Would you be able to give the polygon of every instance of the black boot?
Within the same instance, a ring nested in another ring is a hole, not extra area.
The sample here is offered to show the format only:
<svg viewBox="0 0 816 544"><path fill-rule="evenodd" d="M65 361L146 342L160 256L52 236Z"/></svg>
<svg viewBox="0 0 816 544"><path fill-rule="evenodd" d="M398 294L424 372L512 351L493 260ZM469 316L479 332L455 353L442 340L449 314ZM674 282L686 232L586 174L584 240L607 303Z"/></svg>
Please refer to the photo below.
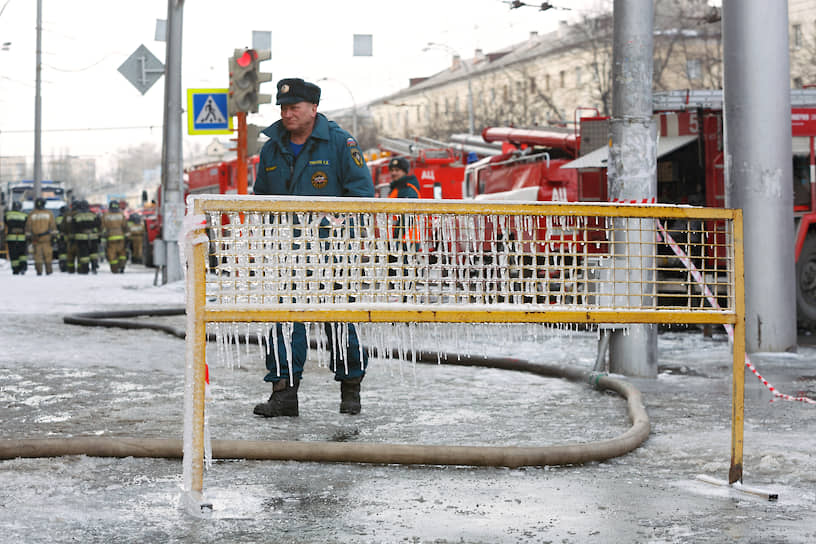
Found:
<svg viewBox="0 0 816 544"><path fill-rule="evenodd" d="M267 402L256 405L253 411L254 414L266 417L275 417L284 416L295 417L299 415L297 393L299 386L299 379L295 378L292 386L287 376L273 384L273 392Z"/></svg>
<svg viewBox="0 0 816 544"><path fill-rule="evenodd" d="M353 415L360 413L361 409L360 391L361 387L362 376L355 378L342 380L340 384L341 388L341 394L340 413L345 413Z"/></svg>

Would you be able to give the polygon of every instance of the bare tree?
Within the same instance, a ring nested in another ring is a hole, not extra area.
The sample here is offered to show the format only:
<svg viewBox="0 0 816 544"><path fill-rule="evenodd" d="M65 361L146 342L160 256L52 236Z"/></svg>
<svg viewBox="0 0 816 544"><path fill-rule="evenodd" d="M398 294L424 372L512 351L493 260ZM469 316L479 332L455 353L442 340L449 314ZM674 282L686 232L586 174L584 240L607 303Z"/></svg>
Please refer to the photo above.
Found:
<svg viewBox="0 0 816 544"><path fill-rule="evenodd" d="M792 30L791 41L792 50L790 54L791 74L794 87L802 88L816 85L816 22L811 24L806 28L797 23Z"/></svg>

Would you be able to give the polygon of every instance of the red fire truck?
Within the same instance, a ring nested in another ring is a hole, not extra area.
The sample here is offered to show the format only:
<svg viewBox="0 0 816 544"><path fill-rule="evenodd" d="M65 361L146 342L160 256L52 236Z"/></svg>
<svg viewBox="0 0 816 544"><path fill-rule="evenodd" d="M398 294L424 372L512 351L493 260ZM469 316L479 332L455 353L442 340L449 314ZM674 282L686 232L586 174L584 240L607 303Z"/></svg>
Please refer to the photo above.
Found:
<svg viewBox="0 0 816 544"><path fill-rule="evenodd" d="M184 173L184 199L190 194L237 194L237 159L212 162L189 167ZM156 204L153 213L144 215L144 220L147 238L146 265L153 266L153 241L161 236L162 215L161 204L162 200L161 187L158 187L156 193ZM247 160L247 185L250 191L254 184L256 169L259 159L259 155L252 155Z"/></svg>
<svg viewBox="0 0 816 544"><path fill-rule="evenodd" d="M466 167L465 195L469 197L537 201L607 201L608 118L596 116L580 119L576 133L571 135L565 131L488 128L482 133L485 140L501 140L512 145L508 156L485 159ZM655 94L654 100L660 135L657 151L657 202L721 207L725 204L722 91L678 91ZM816 90L792 90L793 193L794 199L797 310L800 326L812 328L816 325L816 155L813 150L816 133Z"/></svg>
<svg viewBox="0 0 816 544"><path fill-rule="evenodd" d="M459 199L463 197L463 183L465 167L469 159L475 160L484 155L495 155L501 152L497 146L442 142L425 138L408 139L390 138L381 138L379 147L386 155L368 162L374 183L376 197L387 197L390 192L390 177L388 171L388 163L395 155L407 158L411 166L411 172L420 183L420 196L424 198Z"/></svg>

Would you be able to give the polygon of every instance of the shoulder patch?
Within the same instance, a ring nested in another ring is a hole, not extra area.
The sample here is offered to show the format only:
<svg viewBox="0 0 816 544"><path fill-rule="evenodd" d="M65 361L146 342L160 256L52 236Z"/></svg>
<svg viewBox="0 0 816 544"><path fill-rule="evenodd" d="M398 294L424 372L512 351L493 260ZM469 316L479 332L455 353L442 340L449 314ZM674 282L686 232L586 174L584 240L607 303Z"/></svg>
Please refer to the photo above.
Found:
<svg viewBox="0 0 816 544"><path fill-rule="evenodd" d="M346 141L346 145L349 147L354 147L358 145L356 141L353 137L349 137Z"/></svg>
<svg viewBox="0 0 816 544"><path fill-rule="evenodd" d="M364 164L364 160L362 155L357 147L353 147L350 151L353 159L355 163L358 167L362 167Z"/></svg>

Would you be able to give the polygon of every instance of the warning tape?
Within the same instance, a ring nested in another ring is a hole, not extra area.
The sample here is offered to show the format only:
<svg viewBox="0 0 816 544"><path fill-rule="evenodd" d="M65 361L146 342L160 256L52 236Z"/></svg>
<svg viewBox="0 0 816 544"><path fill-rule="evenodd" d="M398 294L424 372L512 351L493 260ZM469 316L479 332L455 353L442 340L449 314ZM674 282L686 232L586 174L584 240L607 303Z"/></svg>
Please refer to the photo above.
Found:
<svg viewBox="0 0 816 544"><path fill-rule="evenodd" d="M699 271L680 246L676 243L663 226L660 221L656 221L659 231L659 235L663 236L663 241L667 243L691 274L694 279L700 286L703 291L706 298L713 308L720 309L719 304L704 281ZM816 404L816 400L806 397L798 397L786 394L780 392L762 376L751 362L748 354L746 352L745 357L745 365L774 396L771 402L777 398L785 400L810 404ZM729 324L724 325L729 338L729 342L733 345L734 336L733 326Z"/></svg>

